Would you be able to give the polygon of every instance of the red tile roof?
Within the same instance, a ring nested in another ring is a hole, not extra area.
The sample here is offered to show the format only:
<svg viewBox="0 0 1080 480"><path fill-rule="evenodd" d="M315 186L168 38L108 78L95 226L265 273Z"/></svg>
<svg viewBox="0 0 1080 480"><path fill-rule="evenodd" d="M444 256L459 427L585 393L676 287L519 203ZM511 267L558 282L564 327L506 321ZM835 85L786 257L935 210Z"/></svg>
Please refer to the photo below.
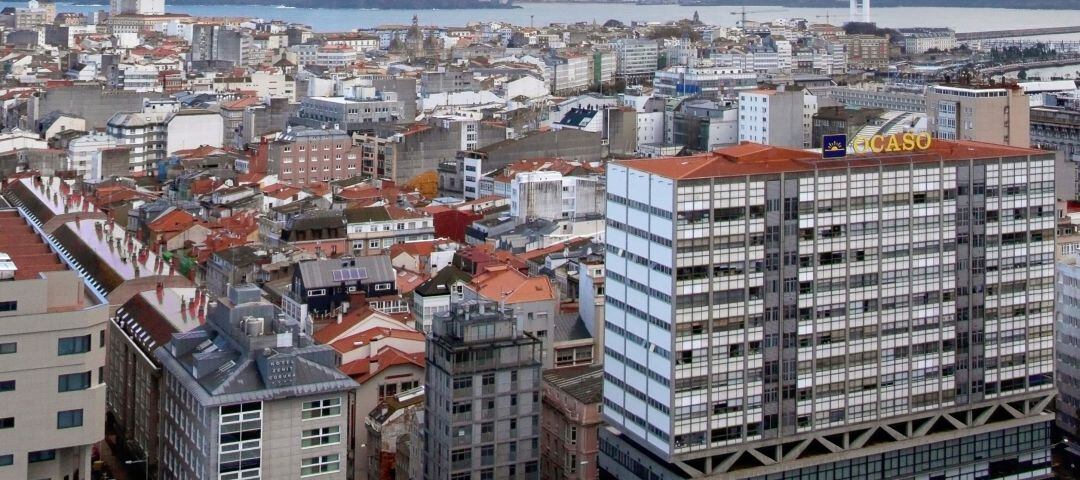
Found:
<svg viewBox="0 0 1080 480"><path fill-rule="evenodd" d="M40 273L45 272L68 270L66 266L24 219L14 210L0 211L0 251L9 255L17 268L14 280L37 279Z"/></svg>
<svg viewBox="0 0 1080 480"><path fill-rule="evenodd" d="M366 382L392 366L412 364L419 368L424 368L424 353L406 353L393 347L387 346L382 349L373 357L354 361L341 365L341 371L361 384Z"/></svg>
<svg viewBox="0 0 1080 480"><path fill-rule="evenodd" d="M148 228L156 233L175 232L183 231L188 228L196 222L196 218L190 214L182 210L172 210L156 219L148 224Z"/></svg>
<svg viewBox="0 0 1080 480"><path fill-rule="evenodd" d="M842 159L824 159L816 152L763 145L749 142L703 154L693 156L627 160L616 163L633 169L676 180L682 180L778 173L798 172L871 166L945 162L994 157L1036 155L1044 152L1032 149L968 141L951 141L935 139L929 149L917 152L866 154L850 155Z"/></svg>

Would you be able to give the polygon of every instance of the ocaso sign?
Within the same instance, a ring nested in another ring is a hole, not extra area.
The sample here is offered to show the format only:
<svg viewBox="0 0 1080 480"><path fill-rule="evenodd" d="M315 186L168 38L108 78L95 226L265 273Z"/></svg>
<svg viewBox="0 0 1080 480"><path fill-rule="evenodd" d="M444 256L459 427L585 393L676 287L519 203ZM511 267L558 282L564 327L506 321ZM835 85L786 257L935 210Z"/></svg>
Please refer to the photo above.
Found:
<svg viewBox="0 0 1080 480"><path fill-rule="evenodd" d="M876 135L869 137L856 137L852 144L852 150L856 153L880 153L905 152L926 150L931 147L933 139L929 133L924 132L922 133L906 133L888 136L882 135Z"/></svg>

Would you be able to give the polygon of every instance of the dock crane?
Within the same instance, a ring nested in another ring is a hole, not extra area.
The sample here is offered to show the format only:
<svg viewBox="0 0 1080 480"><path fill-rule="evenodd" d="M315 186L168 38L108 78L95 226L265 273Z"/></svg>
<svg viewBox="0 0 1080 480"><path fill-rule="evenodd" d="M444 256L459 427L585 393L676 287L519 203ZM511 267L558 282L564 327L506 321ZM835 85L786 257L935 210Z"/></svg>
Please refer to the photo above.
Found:
<svg viewBox="0 0 1080 480"><path fill-rule="evenodd" d="M817 15L813 17L819 19L824 17L826 24L832 25L830 20L831 14L830 16L831 11L827 8L826 11L825 15Z"/></svg>
<svg viewBox="0 0 1080 480"><path fill-rule="evenodd" d="M784 10L777 9L759 10L749 11L743 6L740 11L733 11L729 13L732 15L741 15L741 20L738 26L745 27L746 20L747 18L747 14L768 13L773 12L779 12Z"/></svg>

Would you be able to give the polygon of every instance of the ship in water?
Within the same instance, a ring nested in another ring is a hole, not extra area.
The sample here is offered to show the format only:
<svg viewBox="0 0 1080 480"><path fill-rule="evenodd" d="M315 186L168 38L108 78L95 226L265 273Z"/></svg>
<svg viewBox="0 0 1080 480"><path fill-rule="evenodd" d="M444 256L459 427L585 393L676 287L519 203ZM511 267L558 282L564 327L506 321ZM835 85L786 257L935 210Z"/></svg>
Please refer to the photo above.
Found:
<svg viewBox="0 0 1080 480"><path fill-rule="evenodd" d="M330 8L353 9L404 9L415 10L438 9L493 9L516 8L513 4L513 0L291 0L284 4L281 0L215 0L215 4L252 5L264 5L277 8ZM169 3L175 5L185 5L206 4L206 0L170 0Z"/></svg>

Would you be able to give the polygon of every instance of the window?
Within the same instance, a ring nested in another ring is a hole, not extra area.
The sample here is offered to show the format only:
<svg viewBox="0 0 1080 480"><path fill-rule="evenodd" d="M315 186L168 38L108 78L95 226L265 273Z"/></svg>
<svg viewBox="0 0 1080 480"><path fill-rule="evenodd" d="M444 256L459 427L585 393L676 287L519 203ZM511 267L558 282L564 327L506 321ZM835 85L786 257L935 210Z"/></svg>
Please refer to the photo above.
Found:
<svg viewBox="0 0 1080 480"><path fill-rule="evenodd" d="M311 429L303 431L301 444L302 448L306 448L336 444L340 443L340 426L329 426L326 427Z"/></svg>
<svg viewBox="0 0 1080 480"><path fill-rule="evenodd" d="M12 354L17 353L17 343L13 342L8 343L0 343L0 355L5 354Z"/></svg>
<svg viewBox="0 0 1080 480"><path fill-rule="evenodd" d="M10 380L6 381L0 381L0 392L13 391L15 390L15 384L16 386L15 380Z"/></svg>
<svg viewBox="0 0 1080 480"><path fill-rule="evenodd" d="M304 459L302 460L301 477L306 477L337 472L339 471L339 454L332 454Z"/></svg>
<svg viewBox="0 0 1080 480"><path fill-rule="evenodd" d="M334 416L340 415L341 411L341 397L331 398L306 402L303 404L302 415L302 419L309 419Z"/></svg>
<svg viewBox="0 0 1080 480"><path fill-rule="evenodd" d="M371 240L369 243L369 248L379 248L380 244L380 241L378 240Z"/></svg>
<svg viewBox="0 0 1080 480"><path fill-rule="evenodd" d="M54 460L56 456L56 451L51 449L49 450L34 451L28 453L28 463L33 463L49 461Z"/></svg>
<svg viewBox="0 0 1080 480"><path fill-rule="evenodd" d="M80 409L73 410L61 411L57 413L57 428L60 429L79 427L83 425L83 410Z"/></svg>
<svg viewBox="0 0 1080 480"><path fill-rule="evenodd" d="M82 372L80 373L60 375L58 378L58 392L64 392L88 389L91 381L91 372Z"/></svg>
<svg viewBox="0 0 1080 480"><path fill-rule="evenodd" d="M15 423L14 417L7 417L5 418L0 418L0 429L4 429L13 428Z"/></svg>
<svg viewBox="0 0 1080 480"><path fill-rule="evenodd" d="M307 296L310 297L318 296L322 296L326 294L326 290L324 289L312 289L308 291Z"/></svg>
<svg viewBox="0 0 1080 480"><path fill-rule="evenodd" d="M17 301L0 301L0 312L8 312L17 310Z"/></svg>
<svg viewBox="0 0 1080 480"><path fill-rule="evenodd" d="M60 338L58 341L58 355L65 355L85 353L90 351L91 341L91 336L88 335L81 336Z"/></svg>
<svg viewBox="0 0 1080 480"><path fill-rule="evenodd" d="M0 455L0 467L13 465L14 461L14 454L6 454L4 455Z"/></svg>
<svg viewBox="0 0 1080 480"><path fill-rule="evenodd" d="M390 288L390 284L388 283L383 283L379 284L376 284L374 288L377 291L389 290Z"/></svg>

